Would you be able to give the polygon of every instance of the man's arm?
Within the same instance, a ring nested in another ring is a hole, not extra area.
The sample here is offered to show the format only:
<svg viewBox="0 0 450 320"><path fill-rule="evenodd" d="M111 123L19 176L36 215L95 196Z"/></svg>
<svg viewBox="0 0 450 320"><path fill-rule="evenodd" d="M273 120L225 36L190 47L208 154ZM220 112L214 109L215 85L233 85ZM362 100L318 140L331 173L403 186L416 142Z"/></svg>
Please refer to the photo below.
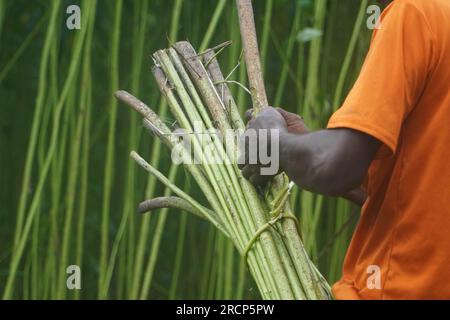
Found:
<svg viewBox="0 0 450 320"><path fill-rule="evenodd" d="M342 129L323 130L302 135L298 135L287 132L280 132L280 166L296 184L307 190L332 196L341 196L361 186L366 175L369 166L379 146L378 140L366 134L354 130L342 128Z"/></svg>
<svg viewBox="0 0 450 320"><path fill-rule="evenodd" d="M362 187L359 187L346 193L340 196L347 200L356 204L361 207L363 206L367 199L367 194Z"/></svg>
<svg viewBox="0 0 450 320"><path fill-rule="evenodd" d="M360 205L364 203L366 196L360 187L370 164L380 144L375 138L360 132L349 129L338 129L309 132L299 117L280 109L264 108L256 118L249 121L247 129L277 129L280 133L280 163L281 167L293 181L301 187L314 192L335 196L341 196ZM260 166L244 163L241 167L244 176L255 184L262 184L268 180L270 176L260 176Z"/></svg>

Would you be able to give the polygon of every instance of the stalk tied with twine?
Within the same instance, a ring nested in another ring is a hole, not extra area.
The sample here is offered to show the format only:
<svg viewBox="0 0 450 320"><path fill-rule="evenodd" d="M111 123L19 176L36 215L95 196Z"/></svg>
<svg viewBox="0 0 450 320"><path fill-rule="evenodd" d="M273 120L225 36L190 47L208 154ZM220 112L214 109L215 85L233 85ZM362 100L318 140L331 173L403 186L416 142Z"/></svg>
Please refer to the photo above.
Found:
<svg viewBox="0 0 450 320"><path fill-rule="evenodd" d="M137 163L169 188L175 196L154 198L141 203L139 210L144 212L161 208L174 208L192 213L209 221L228 237L246 260L250 271L264 299L331 299L330 287L309 258L303 246L299 231L298 222L290 207L288 199L292 185L285 174L276 176L263 197L242 175L236 164L230 160L219 164L212 161L212 153L228 158L227 150L238 150L237 142L232 139L221 140L217 135L202 135L195 123L199 123L208 130L218 129L224 138L228 129L244 131L244 124L218 64L214 50L209 49L198 55L188 42L178 42L169 48L157 51L153 56L154 61L153 74L161 92L164 96L179 126L189 132L190 145L202 161L198 165L188 161L181 162L193 177L208 202L208 206L203 205L177 186L133 150L130 155ZM245 57L254 109L258 110L268 104L260 70L259 55L250 0L237 0ZM142 115L144 126L171 150L177 143L172 131L153 110L127 92L119 91L114 95ZM177 151L183 159L189 159L190 151L179 147ZM205 143L208 147L211 152L205 152Z"/></svg>

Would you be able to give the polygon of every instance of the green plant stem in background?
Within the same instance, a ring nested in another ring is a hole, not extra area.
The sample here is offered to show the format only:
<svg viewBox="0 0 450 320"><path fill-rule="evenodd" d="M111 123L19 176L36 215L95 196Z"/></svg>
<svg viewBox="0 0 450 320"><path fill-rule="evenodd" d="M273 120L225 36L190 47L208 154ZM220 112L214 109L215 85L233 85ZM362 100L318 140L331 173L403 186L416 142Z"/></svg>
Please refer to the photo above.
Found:
<svg viewBox="0 0 450 320"><path fill-rule="evenodd" d="M60 274L55 274L58 256L56 254L59 243L59 238L58 217L60 204L61 186L60 188L62 178L59 172L55 161L52 165L51 171L50 192L51 195L50 200L51 209L50 207L49 218L50 222L48 238L48 246L45 270L46 270L45 291L48 296L56 296L57 292L57 278ZM51 48L50 72L49 73L49 89L47 101L46 103L50 105L57 105L59 95L58 80L58 53L59 41L53 41ZM49 139L48 128L50 123L52 108L46 108L43 117L42 126L40 130L40 137L41 141L39 149L41 151L39 155L39 170L41 171L44 165L47 146L47 142Z"/></svg>
<svg viewBox="0 0 450 320"><path fill-rule="evenodd" d="M134 10L134 21L140 21L139 28L135 28L133 36L133 42L136 46L133 52L132 70L131 77L131 92L140 92L140 88L142 73L144 66L143 62L145 43L146 31L148 27L148 1L140 1L135 3ZM123 219L128 220L128 231L127 260L126 269L132 270L134 263L136 237L135 233L136 227L134 211L136 195L135 187L137 179L135 168L129 158L127 164L126 191L124 194ZM140 139L139 134L143 131L138 129L138 120L137 115L130 115L129 136L128 144L130 149L135 149L139 145ZM128 276L127 283L131 285L132 277L131 273L126 273Z"/></svg>
<svg viewBox="0 0 450 320"><path fill-rule="evenodd" d="M318 87L318 79L320 62L322 45L322 38L320 37L311 41L309 53L308 72L308 78L306 84L305 100L303 106L303 115L307 122L312 119L311 114L314 107L316 97L317 99ZM327 0L316 0L314 8L314 28L319 30L323 30L324 23L325 19L326 11Z"/></svg>
<svg viewBox="0 0 450 320"><path fill-rule="evenodd" d="M220 18L222 14L224 8L227 1L225 0L219 0L219 1L213 14L209 25L206 31L206 33L199 48L200 48L199 51L202 52L207 48L215 31Z"/></svg>
<svg viewBox="0 0 450 320"><path fill-rule="evenodd" d="M164 209L159 213L158 222L155 229L151 249L151 253L148 260L147 266L144 273L144 277L140 294L140 299L146 299L149 294L150 287L153 277L155 266L158 256L161 238L163 233L168 211L168 209ZM170 181L175 181L177 173L177 166L172 166L169 173L168 177ZM165 195L170 195L171 191L167 188Z"/></svg>
<svg viewBox="0 0 450 320"><path fill-rule="evenodd" d="M185 247L185 237L187 226L187 222L188 216L186 212L182 212L181 217L179 223L175 256L175 260L172 274L173 278L171 282L170 287L168 298L170 300L178 299L176 294L180 276L182 268L182 260L183 254Z"/></svg>
<svg viewBox="0 0 450 320"><path fill-rule="evenodd" d="M335 111L341 102L344 83L347 77L350 65L355 49L358 37L365 18L366 10L368 4L368 0L362 0L358 14L353 31L342 66L337 83L334 97L333 102L333 107Z"/></svg>
<svg viewBox="0 0 450 320"><path fill-rule="evenodd" d="M1 70L0 75L0 84L4 80L14 66L30 44L35 38L38 33L41 29L45 22L47 21L48 17L47 15L44 15L22 43L8 62ZM4 0L0 6L0 10L1 11L1 6L5 5L4 4ZM1 34L1 21L0 23L0 36ZM1 16L2 12L0 12L0 13Z"/></svg>
<svg viewBox="0 0 450 320"><path fill-rule="evenodd" d="M273 4L273 0L267 0L266 3L264 18L263 28L261 40L261 50L260 48L261 56L261 67L263 71L263 74L266 69L265 65L268 60L267 57L269 38L271 26L272 12Z"/></svg>
<svg viewBox="0 0 450 320"><path fill-rule="evenodd" d="M81 266L83 265L84 233L86 212L87 210L88 185L89 169L89 157L90 131L92 108L92 91L91 58L94 26L95 22L96 2L98 0L95 0L93 5L85 49L84 60L83 65L82 80L86 87L80 98L81 102L85 105L85 123L83 128L82 139L83 139L80 163L80 168L81 172L80 177L80 190L78 216L76 234L76 248L75 259L76 265ZM78 289L75 293L75 299L80 299L80 292Z"/></svg>
<svg viewBox="0 0 450 320"><path fill-rule="evenodd" d="M290 64L292 60L291 57L293 53L294 45L296 40L295 36L299 29L300 21L300 11L297 3L294 18L289 36L287 45L286 50L286 57L283 62L283 65L278 84L275 96L274 106L281 106L282 98L285 92L287 76L289 71L291 67Z"/></svg>
<svg viewBox="0 0 450 320"><path fill-rule="evenodd" d="M102 220L101 224L102 236L100 244L99 273L98 280L99 286L99 298L106 298L106 294L103 290L107 267L107 259L109 250L110 206L112 186L114 174L114 155L116 131L117 105L117 101L113 97L110 103L108 135L107 148L105 161L105 165L103 189ZM110 53L111 51L111 78L110 87L113 92L119 85L119 47L123 0L117 0L115 3L112 39Z"/></svg>

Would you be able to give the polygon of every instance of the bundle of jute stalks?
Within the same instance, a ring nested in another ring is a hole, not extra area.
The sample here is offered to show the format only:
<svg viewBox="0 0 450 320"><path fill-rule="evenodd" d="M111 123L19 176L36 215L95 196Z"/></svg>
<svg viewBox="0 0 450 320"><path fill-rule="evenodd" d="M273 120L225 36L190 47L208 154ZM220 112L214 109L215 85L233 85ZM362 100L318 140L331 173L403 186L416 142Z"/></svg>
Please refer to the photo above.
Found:
<svg viewBox="0 0 450 320"><path fill-rule="evenodd" d="M173 130L149 107L125 91L116 92L116 97L140 113L145 127L162 141L172 151L172 160L183 165L192 176L206 200L197 200L176 185L134 151L130 154L136 162L173 192L173 196L152 199L142 202L139 208L141 212L164 208L174 208L192 213L209 221L229 238L247 262L250 271L264 299L331 299L329 286L309 258L303 246L298 222L289 205L289 195L292 186L284 174L279 175L263 190L256 188L243 177L236 163L236 157L239 153L239 135L246 129L238 109L220 69L213 49L198 54L188 42L179 42L166 49L157 51L153 56L154 61L153 74L161 92L167 101L171 112L177 122L177 129Z"/></svg>

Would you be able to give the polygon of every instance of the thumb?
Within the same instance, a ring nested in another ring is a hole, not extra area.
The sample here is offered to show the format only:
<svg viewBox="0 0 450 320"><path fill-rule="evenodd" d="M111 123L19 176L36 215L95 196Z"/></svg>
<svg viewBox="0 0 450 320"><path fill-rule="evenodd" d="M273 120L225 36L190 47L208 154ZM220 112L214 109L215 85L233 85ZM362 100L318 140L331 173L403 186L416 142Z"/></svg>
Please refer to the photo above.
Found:
<svg viewBox="0 0 450 320"><path fill-rule="evenodd" d="M302 120L304 119L298 115L287 111L281 108L276 108L277 110L283 117L287 123L289 125Z"/></svg>
<svg viewBox="0 0 450 320"><path fill-rule="evenodd" d="M302 117L294 113L289 112L281 108L277 108L277 110L282 116L285 120L288 128L288 131L294 133L303 134L309 132L309 129L305 124Z"/></svg>

